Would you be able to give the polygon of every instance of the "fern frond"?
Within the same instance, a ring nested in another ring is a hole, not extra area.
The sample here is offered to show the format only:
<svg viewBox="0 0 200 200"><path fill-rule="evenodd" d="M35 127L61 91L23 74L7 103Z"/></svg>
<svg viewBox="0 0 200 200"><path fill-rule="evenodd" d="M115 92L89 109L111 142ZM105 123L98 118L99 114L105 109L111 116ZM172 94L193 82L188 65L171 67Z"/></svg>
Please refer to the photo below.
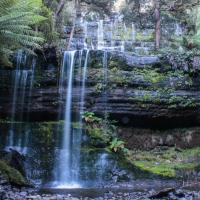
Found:
<svg viewBox="0 0 200 200"><path fill-rule="evenodd" d="M1 54L0 61L4 60L4 61L8 60L9 55L13 53L13 50L19 48L26 49L26 51L33 54L35 49L40 49L41 45L44 41L42 34L39 32L34 30L34 26L38 26L41 23L46 20L46 18L38 14L40 9L42 5L42 0L1 0L0 3L0 52Z"/></svg>

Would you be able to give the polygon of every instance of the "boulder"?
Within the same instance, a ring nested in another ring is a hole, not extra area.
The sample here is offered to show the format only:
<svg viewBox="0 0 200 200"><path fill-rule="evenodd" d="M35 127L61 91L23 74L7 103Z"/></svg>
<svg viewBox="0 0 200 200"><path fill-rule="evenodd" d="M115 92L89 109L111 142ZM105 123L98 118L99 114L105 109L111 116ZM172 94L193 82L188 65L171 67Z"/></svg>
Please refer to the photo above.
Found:
<svg viewBox="0 0 200 200"><path fill-rule="evenodd" d="M17 151L11 148L7 149L9 150L4 150L0 152L0 160L4 160L9 166L17 170L24 176L27 174L25 174L24 165L25 157Z"/></svg>

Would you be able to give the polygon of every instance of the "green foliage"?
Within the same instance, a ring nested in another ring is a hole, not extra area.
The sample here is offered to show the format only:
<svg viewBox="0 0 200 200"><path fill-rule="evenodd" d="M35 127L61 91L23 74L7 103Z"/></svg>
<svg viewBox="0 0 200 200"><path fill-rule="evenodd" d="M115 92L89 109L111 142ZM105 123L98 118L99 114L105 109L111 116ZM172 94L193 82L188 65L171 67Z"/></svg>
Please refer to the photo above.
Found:
<svg viewBox="0 0 200 200"><path fill-rule="evenodd" d="M200 6L198 5L194 6L196 7L191 7L190 9L186 7L187 8L184 13L185 13L185 16L182 16L182 20L186 22L187 24L187 31L181 36L172 37L172 42L171 40L172 46L172 47L176 52L181 46L182 53L185 52L183 53L187 54L187 51L195 51L195 49L200 49Z"/></svg>
<svg viewBox="0 0 200 200"><path fill-rule="evenodd" d="M40 23L39 28L38 26L39 31L43 33L45 40L48 43L52 43L58 40L58 36L59 36L57 31L55 29L55 22L53 17L53 13L52 10L43 5L40 10L39 13L40 15L45 17L46 19L46 20L42 22L44 23Z"/></svg>
<svg viewBox="0 0 200 200"><path fill-rule="evenodd" d="M84 112L82 115L82 117L85 121L87 123L98 123L102 121L102 119L95 116L95 114L91 112Z"/></svg>
<svg viewBox="0 0 200 200"><path fill-rule="evenodd" d="M104 90L104 84L100 83L97 83L95 86L95 91L98 95L99 94Z"/></svg>
<svg viewBox="0 0 200 200"><path fill-rule="evenodd" d="M189 26L193 26L188 34L183 37L183 41L185 46L188 48L196 48L200 49L200 6L197 6L195 7L189 11L189 15L187 19L186 19L188 23Z"/></svg>
<svg viewBox="0 0 200 200"><path fill-rule="evenodd" d="M112 83L122 86L127 86L130 82L131 84L132 78L133 77L127 76L127 74L123 74L123 72L116 67L115 67L109 70L109 75L108 77L110 85Z"/></svg>
<svg viewBox="0 0 200 200"><path fill-rule="evenodd" d="M177 106L184 107L194 107L194 108L198 106L199 106L199 102L194 98L185 96L181 97L182 96L171 96L168 103L170 104L169 107L170 108L176 108Z"/></svg>
<svg viewBox="0 0 200 200"><path fill-rule="evenodd" d="M45 123L39 124L38 131L38 132L40 135L41 141L39 142L43 143L47 143L45 144L50 145L52 140L53 132L54 124L47 122Z"/></svg>
<svg viewBox="0 0 200 200"><path fill-rule="evenodd" d="M126 27L125 29L124 25L125 24L121 25L120 29L117 29L117 27L112 28L114 29L113 35L113 39L127 40L131 40L132 38L132 28Z"/></svg>
<svg viewBox="0 0 200 200"><path fill-rule="evenodd" d="M98 147L100 146L105 148L106 149L110 152L117 153L129 154L129 150L126 148L125 147L125 142L117 138L116 134L117 128L115 125L115 121L108 120L108 117L104 118L105 119L96 117L94 113L89 112L85 112L87 113L84 113L83 118L85 119L86 125L86 129L92 141L92 145Z"/></svg>
<svg viewBox="0 0 200 200"><path fill-rule="evenodd" d="M111 141L109 148L110 150L116 152L123 148L124 148L124 144L125 144L123 141L119 140L116 138L115 139Z"/></svg>
<svg viewBox="0 0 200 200"><path fill-rule="evenodd" d="M109 150L116 153L119 152L127 153L130 151L126 148L125 147L125 142L121 140L117 139L119 138L114 138L110 143L109 147L108 148Z"/></svg>
<svg viewBox="0 0 200 200"><path fill-rule="evenodd" d="M139 41L143 42L154 41L154 33L143 34L142 32L137 32L136 36L136 40Z"/></svg>
<svg viewBox="0 0 200 200"><path fill-rule="evenodd" d="M135 68L133 71L134 74L143 76L144 80L149 82L153 84L157 83L165 79L165 75L164 74L159 72L159 69L152 69L148 68L140 69Z"/></svg>
<svg viewBox="0 0 200 200"><path fill-rule="evenodd" d="M166 62L164 63L169 63L174 69L178 69L185 70L190 72L194 72L193 65L193 59L194 57L199 55L200 54L200 50L196 49L195 48L191 50L185 49L177 50L177 46L176 48L165 48L160 51L161 55L161 61Z"/></svg>
<svg viewBox="0 0 200 200"><path fill-rule="evenodd" d="M91 112L84 112L82 116L86 124L86 128L87 132L92 140L92 144L95 146L104 146L108 145L109 141L110 141L114 131L114 125L106 120L95 116L95 114Z"/></svg>
<svg viewBox="0 0 200 200"><path fill-rule="evenodd" d="M39 10L42 5L42 0L2 0L0 3L0 51L1 55L0 62L6 65L10 65L9 56L17 49L22 48L30 53L34 53L34 49L40 48L40 44L44 42L44 40L39 32L33 29L42 22L46 19L44 17L38 14Z"/></svg>

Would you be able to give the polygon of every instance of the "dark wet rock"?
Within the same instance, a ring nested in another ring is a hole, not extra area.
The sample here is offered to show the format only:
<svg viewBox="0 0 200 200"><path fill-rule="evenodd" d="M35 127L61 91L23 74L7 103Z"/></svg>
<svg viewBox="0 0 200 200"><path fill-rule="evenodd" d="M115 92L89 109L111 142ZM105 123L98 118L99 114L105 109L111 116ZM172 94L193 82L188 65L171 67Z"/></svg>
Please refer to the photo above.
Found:
<svg viewBox="0 0 200 200"><path fill-rule="evenodd" d="M168 103L170 96L163 96L162 99L163 103L161 103L154 101L156 93L155 92L151 93L153 99L145 102L138 102L136 98L142 98L142 94L147 91L138 91L133 88L119 88L117 89L113 89L108 94L107 112L109 113L112 118L123 124L128 125L142 127L152 127L162 128L196 126L200 125L200 108L188 100L185 100L186 97L198 100L199 101L200 97L200 93L196 91L178 91L174 92L174 96L178 96L183 100L179 102L184 105L182 107L175 103L173 108ZM16 108L17 115L20 115L22 111L24 116L26 116L30 113L30 120L42 121L51 120L57 120L60 105L62 111L64 111L65 99L59 99L58 88L54 87L48 88L39 88L33 90L31 107L25 106L18 104ZM96 89L93 87L88 87L86 90L86 99L85 110L96 113L97 115L104 116L105 104L103 95L96 93ZM9 97L3 97L0 109L1 116L5 118L11 116L12 107L12 103L9 99ZM73 90L73 113L77 112L80 104L79 100L80 88L76 86ZM63 94L65 98L66 89Z"/></svg>
<svg viewBox="0 0 200 200"><path fill-rule="evenodd" d="M126 56L130 57L131 62L135 62L135 65L141 64L143 68L145 64L157 62L157 57L140 57L132 55L118 55L118 52L113 52L111 57L115 62L115 55L119 59L124 58L118 63L120 71L114 78L124 78L117 81L112 79L108 84L107 101L107 111L112 119L117 120L121 124L129 126L152 128L172 128L177 127L200 126L200 110L199 106L200 100L200 80L198 77L192 79L187 75L180 74L175 76L174 73L161 82L153 83L153 80L147 80L140 74L133 75L132 70L136 68L126 65ZM23 115L23 120L39 121L58 120L59 110L63 111L60 116L64 116L65 97L67 91L63 89L63 98L60 98L58 87L57 74L57 69L52 70L43 70L37 75L31 97L31 102L27 102L30 97L26 96L24 104L17 102L15 119ZM105 106L105 100L102 88L98 89L98 84L103 84L97 81L97 73L95 72L86 82L85 110L95 113L100 116L104 116ZM4 75L1 70L2 84L2 89L0 83L0 92L5 95L0 95L0 117L6 119L12 117L12 100L13 96L11 84L10 80L12 76L11 70L5 70ZM75 115L78 111L80 104L80 85L81 79L77 76L74 83L73 94L73 106L72 110ZM102 51L91 51L90 54L98 60L92 59L94 69L102 68ZM153 65L150 72L155 74ZM31 94L27 90L26 95ZM165 89L173 91L162 91ZM148 71L145 71L146 75L148 75ZM161 75L156 72L156 76ZM24 95L19 92L19 96ZM127 84L127 78L129 81ZM52 49L52 54L54 54Z"/></svg>
<svg viewBox="0 0 200 200"><path fill-rule="evenodd" d="M17 170L24 176L26 176L24 168L24 165L25 157L17 151L11 148L7 150L5 150L0 152L0 160L2 160L6 161L7 164Z"/></svg>
<svg viewBox="0 0 200 200"><path fill-rule="evenodd" d="M45 70L50 69L56 69L59 63L59 57L58 53L59 53L57 50L56 46L53 45L49 45L47 44L43 46L43 51L38 51L36 52L38 57L37 62L37 66L41 67L40 68Z"/></svg>
<svg viewBox="0 0 200 200"><path fill-rule="evenodd" d="M153 199L160 200L164 199L165 200L191 200L195 199L195 200L199 198L199 192L184 190L180 189L176 190L172 188L171 189L167 189L159 192L151 196L149 196L149 199Z"/></svg>
<svg viewBox="0 0 200 200"><path fill-rule="evenodd" d="M11 167L5 162L1 160L0 161L0 174L1 182L3 185L6 184L14 185L15 186L19 186L19 187L27 185L27 181L26 180L19 171Z"/></svg>
<svg viewBox="0 0 200 200"><path fill-rule="evenodd" d="M8 179L6 179L4 175L3 176L2 172L0 172L0 185L4 185L9 183Z"/></svg>
<svg viewBox="0 0 200 200"><path fill-rule="evenodd" d="M115 183L123 181L126 181L131 180L132 177L131 176L126 170L120 170L117 168L113 168L112 173L112 178Z"/></svg>
<svg viewBox="0 0 200 200"><path fill-rule="evenodd" d="M167 189L160 191L157 193L149 197L151 199L160 199L161 198L166 197L170 194L175 192L175 189L173 188L167 188Z"/></svg>
<svg viewBox="0 0 200 200"><path fill-rule="evenodd" d="M197 147L199 146L200 138L200 130L199 128L177 129L164 130L158 131L160 130L143 129L139 129L127 127L119 127L118 130L118 136L122 139L126 141L126 144L127 148L132 149L142 149L148 150L156 148L158 146L165 148L164 147L171 147L175 146L179 148L188 148Z"/></svg>
<svg viewBox="0 0 200 200"><path fill-rule="evenodd" d="M145 65L149 65L159 63L159 57L157 56L137 56L133 54L125 52L120 52L114 51L116 52L112 52L111 54L117 57L118 57L118 59L126 61L124 62L130 66L135 66L144 67Z"/></svg>

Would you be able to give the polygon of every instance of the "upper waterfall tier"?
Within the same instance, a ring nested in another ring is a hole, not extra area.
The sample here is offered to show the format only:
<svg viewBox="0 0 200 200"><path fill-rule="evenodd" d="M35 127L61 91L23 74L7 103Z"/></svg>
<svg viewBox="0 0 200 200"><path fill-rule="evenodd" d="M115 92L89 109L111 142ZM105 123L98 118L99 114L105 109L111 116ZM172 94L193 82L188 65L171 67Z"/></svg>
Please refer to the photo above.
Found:
<svg viewBox="0 0 200 200"><path fill-rule="evenodd" d="M121 18L110 18L110 19L94 21L83 21L82 23L78 23L72 26L66 26L65 29L66 37L68 45L68 49L73 50L89 49L94 50L103 50L127 52L132 52L138 55L153 55L155 48L155 42L154 29L148 28L143 29L139 28L133 23L129 25L126 25ZM177 22L175 26L171 26L163 27L165 33L171 33L169 34L164 34L162 40L163 38L163 46L170 45L169 41L169 37L173 35L181 36L182 30L179 24Z"/></svg>

